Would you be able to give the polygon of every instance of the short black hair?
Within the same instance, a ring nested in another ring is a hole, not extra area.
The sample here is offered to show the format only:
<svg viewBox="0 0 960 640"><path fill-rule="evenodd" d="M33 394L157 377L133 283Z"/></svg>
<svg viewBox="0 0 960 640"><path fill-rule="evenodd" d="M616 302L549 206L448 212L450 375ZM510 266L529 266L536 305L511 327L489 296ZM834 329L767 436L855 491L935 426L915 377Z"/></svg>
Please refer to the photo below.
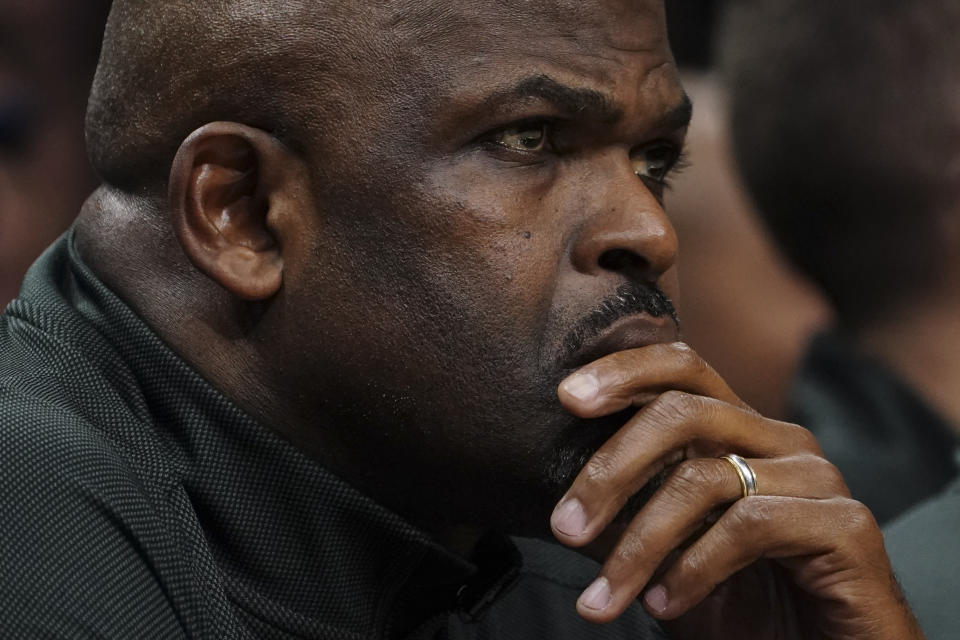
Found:
<svg viewBox="0 0 960 640"><path fill-rule="evenodd" d="M820 286L836 306L841 322L854 330L875 315L909 303L910 296L939 275L947 255L940 231L943 219L960 195L960 4L951 0L741 0L730 5L720 37L721 63L731 94L732 131L736 156L751 195L776 240L794 264Z"/></svg>

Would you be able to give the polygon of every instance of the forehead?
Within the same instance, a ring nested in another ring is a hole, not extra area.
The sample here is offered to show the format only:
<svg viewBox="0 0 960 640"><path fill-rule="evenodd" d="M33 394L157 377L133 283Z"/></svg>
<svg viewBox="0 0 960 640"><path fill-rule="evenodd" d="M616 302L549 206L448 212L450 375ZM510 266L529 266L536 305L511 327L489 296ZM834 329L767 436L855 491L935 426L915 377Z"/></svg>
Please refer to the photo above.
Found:
<svg viewBox="0 0 960 640"><path fill-rule="evenodd" d="M668 56L663 8L660 0L455 0L433 0L426 2L387 3L378 22L379 32L388 37L406 60L440 64L459 73L489 63L497 63L504 66L530 58L561 64L613 70L616 66L643 54ZM605 60L609 65L596 64Z"/></svg>
<svg viewBox="0 0 960 640"><path fill-rule="evenodd" d="M491 36L507 38L518 33L518 27L540 32L545 35L568 37L592 32L601 35L610 45L632 50L650 46L658 35L649 30L650 26L663 26L665 17L661 0L408 0L383 3L376 24L382 29L421 40L425 37L450 44L496 44L488 40ZM648 32L639 34L638 27Z"/></svg>
<svg viewBox="0 0 960 640"><path fill-rule="evenodd" d="M479 99L492 90L510 85L523 78L538 75L553 78L568 84L602 91L618 104L632 102L641 95L675 102L682 93L676 81L667 39L663 6L660 0L407 0L381 3L377 15L366 23L368 35L377 39L376 47L390 63L377 65L380 80L395 85L406 75L423 92L435 97L474 95Z"/></svg>

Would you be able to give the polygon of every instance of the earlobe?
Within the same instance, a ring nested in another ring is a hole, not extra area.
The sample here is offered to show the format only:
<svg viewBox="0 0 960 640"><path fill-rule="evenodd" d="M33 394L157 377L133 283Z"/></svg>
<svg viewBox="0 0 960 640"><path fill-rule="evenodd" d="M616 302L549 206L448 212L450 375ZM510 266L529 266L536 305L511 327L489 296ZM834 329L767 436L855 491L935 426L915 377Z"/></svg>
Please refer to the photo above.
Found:
<svg viewBox="0 0 960 640"><path fill-rule="evenodd" d="M221 122L208 124L191 134L180 147L171 168L169 192L169 201L175 231L182 248L194 266L237 298L250 301L261 301L274 296L282 286L284 264L280 239L274 224L278 208L291 200L282 193L288 186L279 176L291 174L284 165L293 161L288 151L268 133L241 124Z"/></svg>

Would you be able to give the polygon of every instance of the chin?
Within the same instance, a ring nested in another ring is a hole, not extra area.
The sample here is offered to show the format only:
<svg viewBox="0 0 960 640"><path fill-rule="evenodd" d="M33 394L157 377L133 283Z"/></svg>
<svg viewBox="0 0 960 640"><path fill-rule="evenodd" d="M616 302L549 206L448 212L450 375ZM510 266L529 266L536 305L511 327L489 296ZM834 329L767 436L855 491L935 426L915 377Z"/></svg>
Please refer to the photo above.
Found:
<svg viewBox="0 0 960 640"><path fill-rule="evenodd" d="M549 454L549 461L544 475L557 500L568 490L579 473L594 454L636 414L636 409L631 407L617 413L597 419L575 419L559 432L554 442L553 450Z"/></svg>

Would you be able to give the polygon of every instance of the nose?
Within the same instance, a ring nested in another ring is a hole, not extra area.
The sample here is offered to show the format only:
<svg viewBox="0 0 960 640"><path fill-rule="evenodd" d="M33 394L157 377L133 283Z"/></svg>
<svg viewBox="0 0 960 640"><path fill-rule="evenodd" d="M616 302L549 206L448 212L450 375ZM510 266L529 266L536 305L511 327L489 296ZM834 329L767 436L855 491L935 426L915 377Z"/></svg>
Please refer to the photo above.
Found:
<svg viewBox="0 0 960 640"><path fill-rule="evenodd" d="M676 233L657 197L634 172L631 166L619 164L600 185L592 180L591 195L587 196L585 220L574 238L571 255L573 266L579 272L590 275L599 275L613 271L635 280L655 281L676 263L678 251L678 242Z"/></svg>

